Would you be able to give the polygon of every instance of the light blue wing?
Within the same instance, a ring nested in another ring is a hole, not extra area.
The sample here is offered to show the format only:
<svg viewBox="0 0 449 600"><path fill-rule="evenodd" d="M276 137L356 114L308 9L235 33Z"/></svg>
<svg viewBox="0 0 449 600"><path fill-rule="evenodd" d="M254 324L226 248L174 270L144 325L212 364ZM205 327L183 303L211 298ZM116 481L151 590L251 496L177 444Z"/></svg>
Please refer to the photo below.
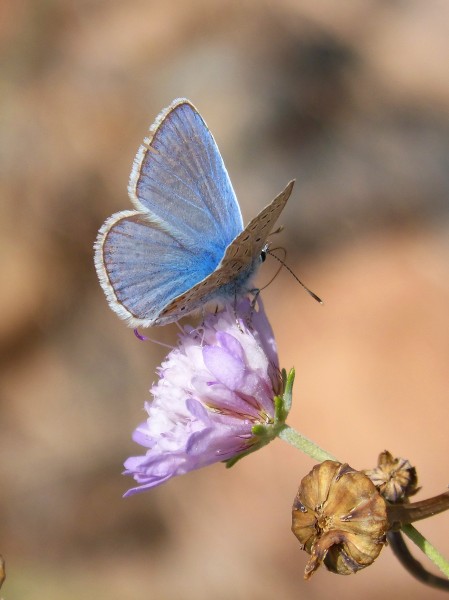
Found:
<svg viewBox="0 0 449 600"><path fill-rule="evenodd" d="M162 310L171 300L192 287L213 272L223 254L203 256L200 242L187 246L160 227L157 223L150 222L147 215L133 211L123 211L110 217L99 231L95 248L95 263L100 282L112 309L131 326L150 326L156 324ZM183 315L183 310L165 322L177 320Z"/></svg>
<svg viewBox="0 0 449 600"><path fill-rule="evenodd" d="M214 139L200 115L188 100L178 99L160 114L151 128L149 137L145 139L135 158L128 189L132 201L138 211L147 211L178 239L188 243L200 244L205 254L217 245L224 250L243 229L241 212L224 164Z"/></svg>

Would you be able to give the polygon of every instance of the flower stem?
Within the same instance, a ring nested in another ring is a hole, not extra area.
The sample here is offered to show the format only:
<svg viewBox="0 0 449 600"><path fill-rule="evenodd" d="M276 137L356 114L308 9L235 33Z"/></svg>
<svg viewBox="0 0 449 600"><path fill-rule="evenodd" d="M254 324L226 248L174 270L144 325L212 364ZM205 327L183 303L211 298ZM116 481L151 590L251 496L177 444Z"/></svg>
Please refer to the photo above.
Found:
<svg viewBox="0 0 449 600"><path fill-rule="evenodd" d="M325 451L316 444L289 426L284 423L277 436L303 452L315 460L319 462L327 460L337 460L334 456Z"/></svg>
<svg viewBox="0 0 449 600"><path fill-rule="evenodd" d="M426 555L441 571L449 580L449 563L438 551L435 547L430 544L412 525L409 524L403 525L402 530Z"/></svg>

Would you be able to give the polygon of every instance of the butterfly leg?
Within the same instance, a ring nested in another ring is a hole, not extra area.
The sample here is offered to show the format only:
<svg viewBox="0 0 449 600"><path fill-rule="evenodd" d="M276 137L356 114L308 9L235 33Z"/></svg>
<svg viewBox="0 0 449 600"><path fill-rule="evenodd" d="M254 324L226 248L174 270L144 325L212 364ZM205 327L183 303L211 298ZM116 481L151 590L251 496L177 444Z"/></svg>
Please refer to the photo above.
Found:
<svg viewBox="0 0 449 600"><path fill-rule="evenodd" d="M234 291L234 295L233 308L235 321L237 326L241 333L243 333L244 332L241 326L240 319L237 313L237 302L238 300L237 289L235 286Z"/></svg>
<svg viewBox="0 0 449 600"><path fill-rule="evenodd" d="M247 291L250 294L254 294L250 304L250 311L248 316L246 316L245 321L246 326L250 329L252 329L252 316L255 310L256 303L261 290L257 288L255 288ZM239 317L236 310L237 304L237 294L235 290L234 299L234 314L236 323L241 332L243 333L243 330L241 326Z"/></svg>
<svg viewBox="0 0 449 600"><path fill-rule="evenodd" d="M253 297L251 301L250 308L251 308L248 320L248 326L251 327L252 321L252 317L255 310L256 304L261 291L261 290L257 288L253 288L255 289L249 290L249 293L253 294Z"/></svg>
<svg viewBox="0 0 449 600"><path fill-rule="evenodd" d="M136 327L134 330L135 337L136 336L139 340L144 341L148 341L149 339L149 338L141 334L140 333Z"/></svg>
<svg viewBox="0 0 449 600"><path fill-rule="evenodd" d="M253 288L255 289L251 289L246 292L253 295L250 305L250 310L249 314L244 317L245 325L250 329L252 329L252 317L255 310L256 303L261 290L257 288ZM235 321L237 326L242 333L244 332L241 325L242 317L239 316L237 312L237 302L238 298L237 294L237 290L235 288L234 295L234 302L233 304Z"/></svg>

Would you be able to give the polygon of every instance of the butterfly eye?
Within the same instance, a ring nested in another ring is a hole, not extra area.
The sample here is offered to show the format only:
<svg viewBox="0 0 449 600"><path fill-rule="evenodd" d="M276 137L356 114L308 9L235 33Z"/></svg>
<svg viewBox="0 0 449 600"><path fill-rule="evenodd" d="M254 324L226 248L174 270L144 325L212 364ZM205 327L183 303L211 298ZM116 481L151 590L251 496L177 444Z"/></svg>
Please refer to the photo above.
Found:
<svg viewBox="0 0 449 600"><path fill-rule="evenodd" d="M265 262L267 254L266 250L264 249L262 249L261 253L260 257L261 255L261 261L264 262Z"/></svg>

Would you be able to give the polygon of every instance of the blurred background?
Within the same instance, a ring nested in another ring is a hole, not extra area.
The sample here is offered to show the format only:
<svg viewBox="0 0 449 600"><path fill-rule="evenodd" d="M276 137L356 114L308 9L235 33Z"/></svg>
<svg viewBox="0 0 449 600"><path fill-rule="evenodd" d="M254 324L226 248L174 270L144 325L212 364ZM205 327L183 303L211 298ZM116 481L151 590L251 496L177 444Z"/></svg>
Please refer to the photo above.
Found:
<svg viewBox="0 0 449 600"><path fill-rule="evenodd" d="M1 94L0 349L0 552L6 559L7 579L1 591L4 599L269 600L391 597L441 599L444 594L414 582L386 547L372 567L352 577L340 577L321 570L306 584L301 576L307 559L290 531L291 506L300 480L314 463L279 439L228 471L220 464L173 480L161 487L125 500L121 496L133 482L121 475L123 460L140 452L129 436L144 417L143 404L165 350L156 344L140 342L108 307L94 273L92 245L98 228L111 213L130 207L126 189L133 157L153 118L174 98L185 95L197 106L217 140L238 196L246 223L294 177L296 188L280 221L286 228L275 242L287 249L287 263L326 303L319 307L285 271L262 295L278 341L281 366L298 370L290 424L354 468L371 468L384 448L411 460L418 470L422 499L444 491L448 486L449 354L449 4L445 0L411 1L244 0L135 1L105 0L3 0L0 9ZM449 557L448 515L440 515L418 528ZM176 341L176 327L152 329L151 336L171 345ZM267 260L258 280L262 286L277 268Z"/></svg>

